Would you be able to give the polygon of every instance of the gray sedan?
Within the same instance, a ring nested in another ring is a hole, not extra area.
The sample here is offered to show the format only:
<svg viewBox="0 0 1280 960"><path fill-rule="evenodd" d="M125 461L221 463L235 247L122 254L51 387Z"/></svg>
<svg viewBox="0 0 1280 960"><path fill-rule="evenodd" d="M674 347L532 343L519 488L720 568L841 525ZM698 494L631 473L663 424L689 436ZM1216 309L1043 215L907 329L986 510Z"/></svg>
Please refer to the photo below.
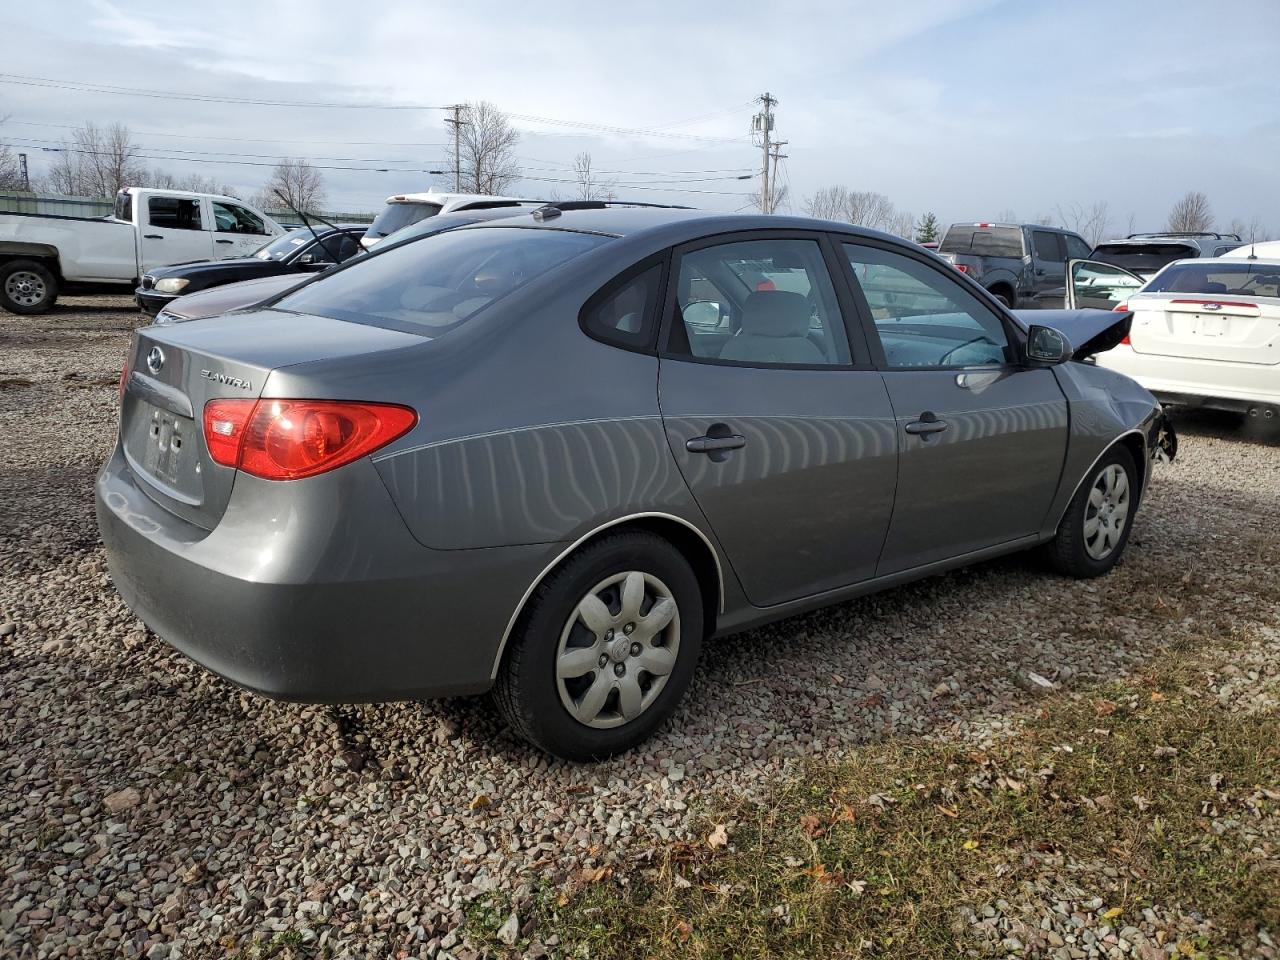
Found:
<svg viewBox="0 0 1280 960"><path fill-rule="evenodd" d="M1038 547L1057 570L1079 578L1104 574L1122 556L1161 436L1163 413L1147 390L1087 359L1125 335L1127 314L1040 312L1031 326L926 250L879 233L822 221L649 209L563 209L552 204L534 214L464 227L351 262L255 310L138 331L122 379L120 440L96 482L98 519L116 589L156 633L216 673L273 697L326 703L404 699L490 692L514 730L566 759L604 758L642 742L670 715L689 685L703 641L1005 553Z"/></svg>

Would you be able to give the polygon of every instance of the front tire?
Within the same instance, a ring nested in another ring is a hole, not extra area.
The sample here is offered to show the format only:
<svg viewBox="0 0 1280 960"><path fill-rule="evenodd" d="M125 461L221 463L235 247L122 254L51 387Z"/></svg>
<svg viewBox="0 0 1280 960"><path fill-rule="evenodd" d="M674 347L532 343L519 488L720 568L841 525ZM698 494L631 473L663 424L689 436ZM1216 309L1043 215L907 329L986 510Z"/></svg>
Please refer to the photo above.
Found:
<svg viewBox="0 0 1280 960"><path fill-rule="evenodd" d="M1080 579L1097 577L1109 571L1118 561L1127 543L1138 501L1137 471L1131 454L1122 446L1116 446L1099 459L1074 495L1062 520L1055 538L1046 548L1049 561L1058 572Z"/></svg>
<svg viewBox="0 0 1280 960"><path fill-rule="evenodd" d="M0 305L11 313L28 315L44 313L51 309L57 299L58 287L56 278L43 264L33 260L14 260L0 265Z"/></svg>
<svg viewBox="0 0 1280 960"><path fill-rule="evenodd" d="M546 752L573 761L599 760L623 753L645 740L672 714L692 679L702 642L703 614L700 586L688 562L670 543L648 532L632 531L605 536L574 555L540 584L516 624L498 674L493 694L498 709L516 732Z"/></svg>

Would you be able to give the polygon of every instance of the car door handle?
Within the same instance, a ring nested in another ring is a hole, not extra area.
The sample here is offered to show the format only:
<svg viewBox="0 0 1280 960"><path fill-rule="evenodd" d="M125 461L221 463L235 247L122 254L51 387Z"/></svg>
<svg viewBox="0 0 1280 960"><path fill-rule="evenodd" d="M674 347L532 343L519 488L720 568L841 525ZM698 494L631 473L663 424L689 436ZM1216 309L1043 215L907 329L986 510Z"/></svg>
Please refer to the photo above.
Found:
<svg viewBox="0 0 1280 960"><path fill-rule="evenodd" d="M689 439L686 443L686 448L689 452L698 453L713 453L743 448L746 444L746 438L735 434L721 437L703 436Z"/></svg>
<svg viewBox="0 0 1280 960"><path fill-rule="evenodd" d="M216 239L215 242L219 244L232 244L234 241L227 239Z"/></svg>
<svg viewBox="0 0 1280 960"><path fill-rule="evenodd" d="M163 235L148 234L144 235L144 239L164 239Z"/></svg>
<svg viewBox="0 0 1280 960"><path fill-rule="evenodd" d="M948 430L949 424L945 421L939 420L931 413L924 413L919 420L912 421L906 424L904 429L908 434L925 436Z"/></svg>

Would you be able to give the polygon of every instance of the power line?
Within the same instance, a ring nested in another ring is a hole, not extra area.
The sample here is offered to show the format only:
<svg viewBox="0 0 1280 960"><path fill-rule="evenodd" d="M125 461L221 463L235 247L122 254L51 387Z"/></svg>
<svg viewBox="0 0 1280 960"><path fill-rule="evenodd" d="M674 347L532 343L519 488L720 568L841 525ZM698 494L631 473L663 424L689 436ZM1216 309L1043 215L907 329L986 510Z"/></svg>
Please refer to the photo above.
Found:
<svg viewBox="0 0 1280 960"><path fill-rule="evenodd" d="M281 157L279 152L267 154L241 153L229 151L213 151L191 150L141 144L139 148L145 150L160 150L167 153L202 156L212 156L257 159L274 159L278 161ZM369 163L422 163L421 158L405 159L373 158L363 157L339 157L307 156L308 161L354 162ZM16 137L11 139L21 140L43 149L48 145L52 148L68 145L64 142L38 138Z"/></svg>
<svg viewBox="0 0 1280 960"><path fill-rule="evenodd" d="M141 130L133 130L137 135L180 139L256 143L273 143L319 145L425 147L444 147L450 145L442 142L431 142L350 141L338 140L300 140L281 138L227 137L217 135L195 134L179 134L168 132ZM75 130L82 126L75 124L62 124L9 119L5 123Z"/></svg>

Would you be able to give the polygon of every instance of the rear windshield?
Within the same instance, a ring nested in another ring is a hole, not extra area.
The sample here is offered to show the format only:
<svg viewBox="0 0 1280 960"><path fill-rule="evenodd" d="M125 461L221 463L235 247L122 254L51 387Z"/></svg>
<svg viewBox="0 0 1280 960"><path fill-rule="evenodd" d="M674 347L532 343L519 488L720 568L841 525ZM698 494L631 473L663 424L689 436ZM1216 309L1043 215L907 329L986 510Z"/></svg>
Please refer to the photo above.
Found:
<svg viewBox="0 0 1280 960"><path fill-rule="evenodd" d="M442 205L428 202L394 202L388 204L384 210L376 217L366 232L367 237L381 238L405 227L441 213Z"/></svg>
<svg viewBox="0 0 1280 960"><path fill-rule="evenodd" d="M1095 248L1090 259L1116 266L1129 271L1150 274L1156 272L1173 261L1197 257L1200 251L1192 245L1173 243L1161 243L1139 244L1123 243L1125 244L1102 244Z"/></svg>
<svg viewBox="0 0 1280 960"><path fill-rule="evenodd" d="M275 303L272 308L396 329L436 337L460 325L483 308L499 300L535 278L608 241L607 237L552 229L520 228L485 228L448 231L354 261L351 266L309 284Z"/></svg>
<svg viewBox="0 0 1280 960"><path fill-rule="evenodd" d="M1172 266L1160 274L1144 287L1142 293L1163 292L1199 294L1218 294L1269 297L1280 297L1280 263L1241 262L1232 264L1214 262L1201 264L1188 263Z"/></svg>
<svg viewBox="0 0 1280 960"><path fill-rule="evenodd" d="M964 254L984 256L1019 258L1023 256L1021 228L1014 226L979 227L972 225L955 224L950 227L939 247L939 253Z"/></svg>

